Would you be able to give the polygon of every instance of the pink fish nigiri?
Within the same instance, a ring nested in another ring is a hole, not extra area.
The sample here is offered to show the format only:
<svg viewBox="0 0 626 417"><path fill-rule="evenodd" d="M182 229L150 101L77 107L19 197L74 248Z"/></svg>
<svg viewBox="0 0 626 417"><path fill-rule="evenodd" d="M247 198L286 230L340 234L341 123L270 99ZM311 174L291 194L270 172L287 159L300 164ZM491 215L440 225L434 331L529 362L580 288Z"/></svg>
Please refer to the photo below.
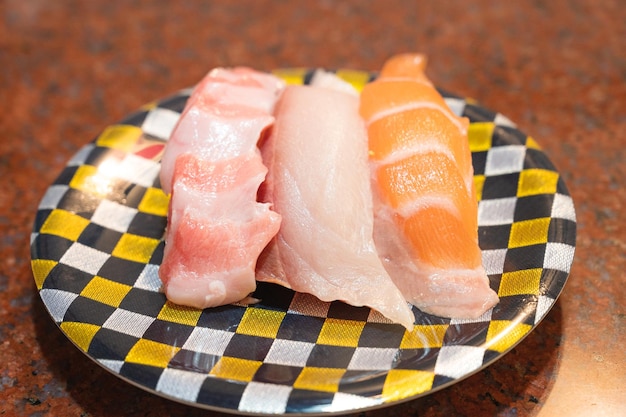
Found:
<svg viewBox="0 0 626 417"><path fill-rule="evenodd" d="M257 202L257 192L267 173L257 144L265 131L274 122L273 107L285 85L276 77L244 68L229 69L217 69L210 72L194 90L166 146L163 157L160 179L164 191L171 194L163 260L159 272L167 299L175 303L200 308L212 307L242 300L256 288L255 267L259 254L276 233L281 221L280 215L270 209L269 204Z"/></svg>

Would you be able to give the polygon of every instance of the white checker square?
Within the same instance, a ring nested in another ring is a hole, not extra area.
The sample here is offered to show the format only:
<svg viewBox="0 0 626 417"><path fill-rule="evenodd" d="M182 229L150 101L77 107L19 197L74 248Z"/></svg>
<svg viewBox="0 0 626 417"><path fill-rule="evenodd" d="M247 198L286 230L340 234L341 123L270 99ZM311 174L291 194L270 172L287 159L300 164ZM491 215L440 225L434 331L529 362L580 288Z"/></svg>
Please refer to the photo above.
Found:
<svg viewBox="0 0 626 417"><path fill-rule="evenodd" d="M536 325L547 313L555 302L555 299L542 295L541 294L538 298L535 317L534 324Z"/></svg>
<svg viewBox="0 0 626 417"><path fill-rule="evenodd" d="M59 261L61 263L93 275L96 275L104 263L109 259L110 255L77 242L74 242L64 254Z"/></svg>
<svg viewBox="0 0 626 417"><path fill-rule="evenodd" d="M457 98L446 98L444 99L447 105L450 109L455 115L460 116L462 115L465 108L466 103L465 100Z"/></svg>
<svg viewBox="0 0 626 417"><path fill-rule="evenodd" d="M304 367L315 344L306 342L281 339L275 339L271 347L264 360L267 363L291 366Z"/></svg>
<svg viewBox="0 0 626 417"><path fill-rule="evenodd" d="M165 394L184 401L194 402L207 376L206 374L187 371L178 369L166 368L161 374L158 382L156 386L156 390Z"/></svg>
<svg viewBox="0 0 626 417"><path fill-rule="evenodd" d="M55 289L47 289L45 288L40 291L40 296L54 321L58 323L62 322L67 310L72 303L78 296L78 294Z"/></svg>
<svg viewBox="0 0 626 417"><path fill-rule="evenodd" d="M160 163L132 154L127 154L119 165L116 175L117 178L123 179L144 187L151 187L160 171Z"/></svg>
<svg viewBox="0 0 626 417"><path fill-rule="evenodd" d="M238 408L239 411L255 413L272 414L282 414L285 412L289 396L292 390L292 386L256 382L252 381L246 387L242 395Z"/></svg>
<svg viewBox="0 0 626 417"><path fill-rule="evenodd" d="M127 231L130 224L139 210L108 200L103 200L98 206L92 215L91 222L102 226L109 229L123 233Z"/></svg>
<svg viewBox="0 0 626 417"><path fill-rule="evenodd" d="M465 324L472 323L486 323L490 322L492 315L493 309L489 309L476 318L465 318L461 319L459 318L455 318L451 319L450 324L452 326Z"/></svg>
<svg viewBox="0 0 626 417"><path fill-rule="evenodd" d="M574 206L573 199L569 196L558 193L554 195L554 199L551 212L551 217L576 221L575 209Z"/></svg>
<svg viewBox="0 0 626 417"><path fill-rule="evenodd" d="M147 115L141 127L145 133L164 140L168 140L174 128L180 117L178 112L171 110L157 107L157 108L151 110Z"/></svg>
<svg viewBox="0 0 626 417"><path fill-rule="evenodd" d="M364 397L341 392L337 392L333 398L330 409L326 410L329 412L343 412L349 410L356 410L376 406L382 403L382 398L371 397Z"/></svg>
<svg viewBox="0 0 626 417"><path fill-rule="evenodd" d="M67 165L70 166L78 166L83 165L86 160L92 151L95 147L95 145L91 143L81 148L68 162Z"/></svg>
<svg viewBox="0 0 626 417"><path fill-rule="evenodd" d="M443 346L439 352L436 364L434 369L435 373L452 378L460 378L467 375L472 372L481 367L484 356L485 349L479 347L469 346Z"/></svg>
<svg viewBox="0 0 626 417"><path fill-rule="evenodd" d="M53 185L48 188L40 203L39 209L54 209L58 207L59 202L69 188L69 186L65 185Z"/></svg>
<svg viewBox="0 0 626 417"><path fill-rule="evenodd" d="M504 269L504 265L507 251L507 249L496 249L494 250L482 250L481 252L483 265L487 274L490 275L502 274Z"/></svg>
<svg viewBox="0 0 626 417"><path fill-rule="evenodd" d="M146 264L146 265L135 282L134 287L154 292L159 292L162 286L162 282L158 274L159 269L159 265L150 264Z"/></svg>
<svg viewBox="0 0 626 417"><path fill-rule="evenodd" d="M348 366L348 370L390 370L398 353L398 349L390 348L380 348L358 347L354 353Z"/></svg>
<svg viewBox="0 0 626 417"><path fill-rule="evenodd" d="M118 360L102 359L97 359L100 364L109 369L115 373L119 373L121 369L125 362L123 361Z"/></svg>
<svg viewBox="0 0 626 417"><path fill-rule="evenodd" d="M184 349L212 355L221 356L224 352L234 334L234 333L216 329L196 327L187 339L182 347Z"/></svg>
<svg viewBox="0 0 626 417"><path fill-rule="evenodd" d="M516 128L516 124L514 123L508 118L500 113L497 113L494 119L494 122L496 125L509 127L514 128Z"/></svg>
<svg viewBox="0 0 626 417"><path fill-rule="evenodd" d="M139 338L141 338L150 325L156 320L154 318L123 309L119 308L113 312L105 322L102 327Z"/></svg>
<svg viewBox="0 0 626 417"><path fill-rule="evenodd" d="M564 243L548 242L546 246L546 250L544 258L544 263L543 267L547 269L553 269L569 273L574 256L575 251L575 247Z"/></svg>
<svg viewBox="0 0 626 417"><path fill-rule="evenodd" d="M504 198L480 201L478 207L478 224L481 226L487 226L509 224L513 223L515 210L517 199L516 197L512 197L508 198Z"/></svg>
<svg viewBox="0 0 626 417"><path fill-rule="evenodd" d="M522 145L512 145L508 146L494 147L488 151L485 168L485 176L499 175L513 173L522 171L523 167L526 150L526 147Z"/></svg>

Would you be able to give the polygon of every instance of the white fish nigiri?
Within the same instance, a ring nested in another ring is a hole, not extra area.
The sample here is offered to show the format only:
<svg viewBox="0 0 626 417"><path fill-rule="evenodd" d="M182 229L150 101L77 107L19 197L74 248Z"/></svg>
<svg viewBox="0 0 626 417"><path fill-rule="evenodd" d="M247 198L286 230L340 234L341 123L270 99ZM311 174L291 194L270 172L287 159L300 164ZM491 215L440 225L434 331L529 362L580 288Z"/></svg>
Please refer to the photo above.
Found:
<svg viewBox="0 0 626 417"><path fill-rule="evenodd" d="M244 68L230 69L216 69L209 73L194 90L164 150L160 180L164 191L171 194L164 256L159 272L167 299L175 303L200 308L212 307L242 300L256 288L255 267L259 254L276 233L280 224L280 215L270 210L269 204L257 203L257 192L267 173L257 144L264 132L275 121L271 113L284 84L276 77Z"/></svg>
<svg viewBox="0 0 626 417"><path fill-rule="evenodd" d="M309 293L324 301L340 300L352 305L373 308L389 319L411 329L415 318L409 305L390 279L377 254L373 239L373 212L367 151L367 140L364 125L358 114L358 96L333 88L333 82L324 77L322 87L310 86L287 86L277 106L276 119L271 135L262 147L264 160L269 169L262 196L282 217L281 226L276 236L261 256L257 268L257 280L278 282L297 291Z"/></svg>

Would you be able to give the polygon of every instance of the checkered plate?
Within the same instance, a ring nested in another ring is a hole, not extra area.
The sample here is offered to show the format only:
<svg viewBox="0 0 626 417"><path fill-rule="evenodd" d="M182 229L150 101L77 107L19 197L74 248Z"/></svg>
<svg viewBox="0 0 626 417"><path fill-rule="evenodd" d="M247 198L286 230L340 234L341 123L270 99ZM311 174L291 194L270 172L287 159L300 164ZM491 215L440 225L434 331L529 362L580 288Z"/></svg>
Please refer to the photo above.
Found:
<svg viewBox="0 0 626 417"><path fill-rule="evenodd" d="M443 319L416 311L416 327L411 333L365 308L350 307L339 302L328 303L270 284L260 284L254 296L262 301L252 306L231 305L202 311L169 304L160 290L158 271L163 252L168 199L158 184L159 158L164 145L188 97L189 89L149 105L122 121L106 128L97 138L79 150L44 195L37 212L31 239L32 266L35 282L45 306L64 334L85 354L122 379L164 397L203 408L246 414L333 414L375 408L419 397L450 385L489 365L519 343L549 311L565 284L574 257L576 226L574 206L562 178L534 139L522 133L507 118L454 95L443 92L452 110L471 119L470 142L479 201L479 240L491 285L499 294L501 302L478 319L466 321ZM366 72L342 70L336 73L360 89L375 76ZM275 72L290 83L308 83L313 70L284 70Z"/></svg>

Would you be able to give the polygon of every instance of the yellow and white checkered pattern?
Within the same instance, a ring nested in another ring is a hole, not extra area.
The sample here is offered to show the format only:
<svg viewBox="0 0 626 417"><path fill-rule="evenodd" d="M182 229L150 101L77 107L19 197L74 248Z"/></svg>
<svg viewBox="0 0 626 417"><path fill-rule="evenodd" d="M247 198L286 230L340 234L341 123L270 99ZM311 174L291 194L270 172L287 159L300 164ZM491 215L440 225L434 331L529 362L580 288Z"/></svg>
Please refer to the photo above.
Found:
<svg viewBox="0 0 626 417"><path fill-rule="evenodd" d="M533 139L520 132L508 119L461 98L443 93L452 110L471 119L469 135L479 201L479 235L485 268L502 301L495 308L476 320L448 320L416 312L416 327L410 334L368 309L348 306L338 302L324 303L311 296L263 283L254 295L262 301L252 306L232 305L202 311L170 304L161 292L158 270L163 251L168 199L160 189L158 153L172 131L189 94L188 89L175 96L148 105L119 124L107 128L73 157L41 201L31 239L32 267L37 288L52 318L75 344L110 371L147 389L200 407L257 413L307 413L357 410L420 396L472 373L516 345L547 312L564 286L574 254L576 223L573 204L560 176ZM275 72L292 84L308 83L314 71L305 68ZM376 75L364 72L341 70L336 73L359 89Z"/></svg>

